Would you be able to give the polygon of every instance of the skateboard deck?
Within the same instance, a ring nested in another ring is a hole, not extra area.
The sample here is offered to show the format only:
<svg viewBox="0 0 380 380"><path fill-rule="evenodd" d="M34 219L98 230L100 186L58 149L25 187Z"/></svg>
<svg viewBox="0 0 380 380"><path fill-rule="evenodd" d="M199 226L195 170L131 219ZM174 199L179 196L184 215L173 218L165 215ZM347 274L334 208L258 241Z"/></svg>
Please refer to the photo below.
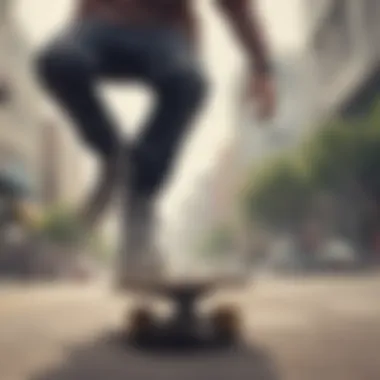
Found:
<svg viewBox="0 0 380 380"><path fill-rule="evenodd" d="M139 293L172 298L178 297L182 294L192 294L195 296L205 294L216 289L224 290L225 289L240 288L246 286L249 280L242 276L210 276L208 277L196 277L177 279L152 279L148 280L138 279L132 279L126 280L123 284L123 291L128 292Z"/></svg>

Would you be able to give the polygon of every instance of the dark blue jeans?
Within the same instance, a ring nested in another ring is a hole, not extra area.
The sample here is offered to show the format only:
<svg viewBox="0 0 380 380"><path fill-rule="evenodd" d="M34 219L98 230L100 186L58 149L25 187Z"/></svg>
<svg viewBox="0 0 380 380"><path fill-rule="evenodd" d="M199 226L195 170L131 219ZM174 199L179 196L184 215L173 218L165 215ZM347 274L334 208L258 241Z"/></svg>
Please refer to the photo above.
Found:
<svg viewBox="0 0 380 380"><path fill-rule="evenodd" d="M137 191L151 195L156 194L165 180L184 135L201 105L205 95L206 83L196 55L185 38L178 31L156 26L124 26L110 23L103 20L88 20L72 27L47 45L37 58L37 68L39 76L46 89L73 121L83 139L94 151L105 159L113 154L118 143L118 129L113 119L100 99L96 87L98 80L137 81L149 86L156 96L156 104L148 121L131 149L132 163L135 169L135 183Z"/></svg>

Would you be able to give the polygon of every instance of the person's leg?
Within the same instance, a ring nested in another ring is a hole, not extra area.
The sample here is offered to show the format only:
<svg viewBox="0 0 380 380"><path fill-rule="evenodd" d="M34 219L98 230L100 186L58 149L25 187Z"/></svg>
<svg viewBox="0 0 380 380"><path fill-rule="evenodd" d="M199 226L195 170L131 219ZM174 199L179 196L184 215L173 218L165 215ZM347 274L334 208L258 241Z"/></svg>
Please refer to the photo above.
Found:
<svg viewBox="0 0 380 380"><path fill-rule="evenodd" d="M72 120L84 142L98 155L107 160L114 152L118 142L116 129L113 121L99 98L96 88L98 78L103 74L105 63L104 51L101 26L94 22L90 21L81 25L75 26L69 31L51 42L38 56L36 60L37 72L45 88L63 110Z"/></svg>
<svg viewBox="0 0 380 380"><path fill-rule="evenodd" d="M147 255L147 261L156 257L159 253L155 246L156 218L154 212L154 203L167 178L171 171L181 144L192 122L196 117L205 97L206 87L206 81L194 54L190 49L185 40L171 31L157 31L152 35L146 52L145 67L146 72L145 79L155 91L156 103L152 113L135 144L132 154L134 166L134 191L132 202L134 209L133 219L138 220L135 224L134 239L141 239L134 244L140 248L134 250L137 256Z"/></svg>
<svg viewBox="0 0 380 380"><path fill-rule="evenodd" d="M38 64L40 75L46 87L73 120L84 140L103 158L104 162L112 162L118 141L113 121L99 100L95 89L96 81L99 77L108 76L124 77L131 76L141 80L152 86L157 96L157 104L149 121L131 154L135 176L134 195L138 195L131 204L136 205L137 214L132 211L130 217L140 216L141 224L146 227L145 233L151 230L151 205L166 178L181 140L202 101L205 88L205 81L190 49L182 38L174 32L150 28L126 28L95 23L84 25L51 44L39 57ZM129 228L129 237L133 237L138 230ZM129 246L127 251L142 251ZM107 186L110 181L103 177L103 182ZM144 241L144 230L142 236Z"/></svg>
<svg viewBox="0 0 380 380"><path fill-rule="evenodd" d="M182 142L203 104L207 90L207 82L196 55L191 49L186 40L170 31L156 32L156 38L151 38L154 44L149 61L154 64L154 69L149 70L146 79L152 87L156 96L156 104L136 143L132 153L136 168L136 189L140 194L154 199L164 185L169 175Z"/></svg>
<svg viewBox="0 0 380 380"><path fill-rule="evenodd" d="M94 20L89 20L77 26L49 44L37 57L37 70L40 78L47 91L62 108L72 120L82 139L96 154L100 159L102 166L98 182L80 214L82 221L89 227L95 223L110 197L117 172L118 147L119 143L115 123L108 111L100 100L96 90L97 80L102 77L112 75L118 70L117 75L126 74L134 68L128 62L124 62L122 73L119 67L115 67L115 60L120 58L113 56L112 47L116 38L120 39L120 33L111 26ZM128 42L126 42L124 50L128 50Z"/></svg>

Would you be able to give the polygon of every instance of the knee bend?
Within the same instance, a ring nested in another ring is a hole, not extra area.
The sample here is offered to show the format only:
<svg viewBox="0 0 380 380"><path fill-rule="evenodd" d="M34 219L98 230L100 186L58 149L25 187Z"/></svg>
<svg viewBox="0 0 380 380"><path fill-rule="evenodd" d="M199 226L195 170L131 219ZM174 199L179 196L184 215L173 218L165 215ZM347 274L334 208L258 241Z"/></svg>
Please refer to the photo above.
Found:
<svg viewBox="0 0 380 380"><path fill-rule="evenodd" d="M208 89L208 84L205 75L200 71L195 68L191 68L183 71L174 72L168 77L164 86L171 95L178 101L184 100L188 104L192 104L196 105L202 102L205 97L206 97Z"/></svg>
<svg viewBox="0 0 380 380"><path fill-rule="evenodd" d="M49 85L67 84L82 79L88 72L88 66L86 62L80 54L72 49L59 46L53 46L43 51L36 59L36 67L39 78Z"/></svg>

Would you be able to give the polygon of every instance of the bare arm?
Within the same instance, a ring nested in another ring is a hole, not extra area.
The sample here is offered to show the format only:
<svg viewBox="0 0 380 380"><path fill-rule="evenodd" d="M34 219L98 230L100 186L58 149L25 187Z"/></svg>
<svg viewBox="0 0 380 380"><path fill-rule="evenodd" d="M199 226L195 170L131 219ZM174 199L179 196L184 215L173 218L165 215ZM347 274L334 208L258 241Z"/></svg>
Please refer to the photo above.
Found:
<svg viewBox="0 0 380 380"><path fill-rule="evenodd" d="M247 52L250 60L252 69L258 73L265 74L271 71L271 66L269 60L266 43L263 36L262 29L260 25L254 4L255 0L216 0L217 4L224 14L232 27L233 31Z"/></svg>

